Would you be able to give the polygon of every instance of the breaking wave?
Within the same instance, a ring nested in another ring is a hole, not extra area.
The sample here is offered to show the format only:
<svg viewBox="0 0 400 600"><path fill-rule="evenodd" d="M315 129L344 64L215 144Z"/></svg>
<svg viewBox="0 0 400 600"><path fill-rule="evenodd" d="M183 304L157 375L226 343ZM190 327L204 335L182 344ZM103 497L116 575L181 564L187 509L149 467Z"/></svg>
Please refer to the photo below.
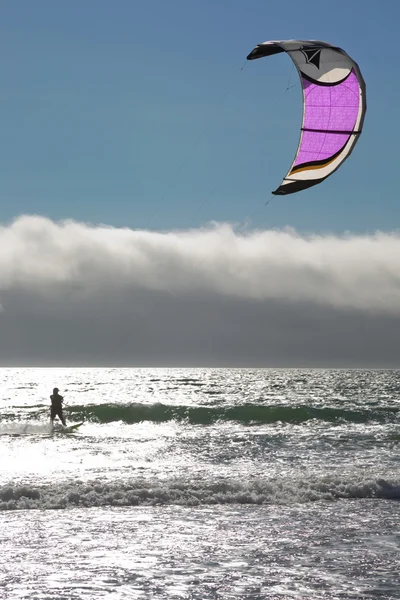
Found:
<svg viewBox="0 0 400 600"><path fill-rule="evenodd" d="M223 481L214 482L174 480L170 481L155 481L137 480L129 482L103 482L99 480L91 482L66 482L49 485L4 485L0 487L0 510L57 509L114 506L120 507L133 506L181 505L191 507L205 505L239 504L244 505L284 505L320 501L334 501L340 499L377 499L400 500L400 480L394 479L390 480L381 478L352 482L344 480L324 478L320 480L299 479L294 481L280 480L251 481L243 483Z"/></svg>
<svg viewBox="0 0 400 600"><path fill-rule="evenodd" d="M396 424L400 422L400 407L395 406L377 407L362 407L347 408L299 405L298 406L257 404L250 403L238 405L175 405L159 403L132 403L128 404L102 403L103 404L73 405L66 408L67 421L71 424L80 421L102 424L121 422L128 425L144 422L163 423L174 421L179 423L205 426L220 423L236 422L244 425L281 424L295 425L310 422L325 422L333 425L342 423L359 424L375 423L382 424L391 423ZM28 415L10 411L2 415L3 423L0 424L0 435L9 434L48 434L50 426L38 423L44 418L48 419L48 406L38 405L29 410L29 421L25 420ZM21 416L26 417L21 423Z"/></svg>
<svg viewBox="0 0 400 600"><path fill-rule="evenodd" d="M218 422L231 421L246 424L258 423L265 424L283 423L294 424L300 424L312 420L316 420L333 423L338 422L364 423L373 422L385 423L397 420L400 409L396 407L379 408L374 410L369 408L352 410L329 407L295 406L255 404L246 404L234 406L212 406L206 405L200 406L168 405L160 403L152 404L144 404L136 403L125 405L108 403L99 405L71 406L68 410L71 419L107 423L121 421L127 424L133 424L145 421L150 421L159 423L171 421L186 422L196 425L210 425Z"/></svg>

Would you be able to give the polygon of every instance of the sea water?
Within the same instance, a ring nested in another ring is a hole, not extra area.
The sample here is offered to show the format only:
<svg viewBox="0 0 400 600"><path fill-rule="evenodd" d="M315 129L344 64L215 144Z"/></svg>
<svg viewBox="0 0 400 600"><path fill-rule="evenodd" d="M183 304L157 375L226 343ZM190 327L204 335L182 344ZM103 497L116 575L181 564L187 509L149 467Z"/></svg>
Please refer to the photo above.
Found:
<svg viewBox="0 0 400 600"><path fill-rule="evenodd" d="M0 598L52 599L139 598L191 599L338 598L400 598L400 522L399 513L400 371L224 369L4 369L0 370ZM85 420L80 428L71 434L49 424L49 396L56 385L64 397L68 425Z"/></svg>

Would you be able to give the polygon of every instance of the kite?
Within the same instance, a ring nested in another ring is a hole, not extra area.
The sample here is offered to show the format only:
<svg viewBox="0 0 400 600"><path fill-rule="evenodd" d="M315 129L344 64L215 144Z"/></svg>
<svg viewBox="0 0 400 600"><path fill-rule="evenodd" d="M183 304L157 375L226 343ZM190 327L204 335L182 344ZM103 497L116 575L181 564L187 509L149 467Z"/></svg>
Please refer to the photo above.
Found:
<svg viewBox="0 0 400 600"><path fill-rule="evenodd" d="M318 184L323 181L339 168L352 152L361 134L366 110L366 86L358 65L343 49L321 41L311 40L288 40L284 41L268 41L257 45L247 57L248 61L284 52L288 53L298 70L303 92L303 115L300 140L293 164L279 187L272 194L277 195L284 195L297 192Z"/></svg>

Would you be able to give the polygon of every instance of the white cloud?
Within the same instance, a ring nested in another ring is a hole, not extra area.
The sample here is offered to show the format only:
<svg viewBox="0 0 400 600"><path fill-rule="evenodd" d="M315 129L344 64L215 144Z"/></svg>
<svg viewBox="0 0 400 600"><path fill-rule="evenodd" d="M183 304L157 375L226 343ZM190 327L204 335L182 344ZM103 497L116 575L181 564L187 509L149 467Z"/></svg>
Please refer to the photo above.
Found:
<svg viewBox="0 0 400 600"><path fill-rule="evenodd" d="M310 302L338 309L352 309L400 315L400 234L378 232L367 235L301 235L292 230L276 230L235 232L235 228L227 224L214 224L202 229L181 231L155 232L95 226L69 221L57 223L39 216L23 216L0 228L0 292L16 290L45 295L63 293L87 295L121 293L128 288L152 291L165 291L175 296L189 294L216 295L239 299Z"/></svg>

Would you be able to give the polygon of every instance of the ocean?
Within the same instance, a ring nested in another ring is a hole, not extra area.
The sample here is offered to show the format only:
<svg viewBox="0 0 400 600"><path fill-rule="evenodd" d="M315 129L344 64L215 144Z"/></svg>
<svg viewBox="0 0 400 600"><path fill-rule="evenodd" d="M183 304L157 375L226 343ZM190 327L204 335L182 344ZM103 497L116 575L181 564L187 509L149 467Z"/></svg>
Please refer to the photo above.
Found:
<svg viewBox="0 0 400 600"><path fill-rule="evenodd" d="M0 370L0 599L224 599L303 599L400 598L400 524L399 513L400 371L275 369L142 369L4 368ZM64 397L68 424L84 421L82 427L70 433L49 424L49 396L56 385Z"/></svg>

